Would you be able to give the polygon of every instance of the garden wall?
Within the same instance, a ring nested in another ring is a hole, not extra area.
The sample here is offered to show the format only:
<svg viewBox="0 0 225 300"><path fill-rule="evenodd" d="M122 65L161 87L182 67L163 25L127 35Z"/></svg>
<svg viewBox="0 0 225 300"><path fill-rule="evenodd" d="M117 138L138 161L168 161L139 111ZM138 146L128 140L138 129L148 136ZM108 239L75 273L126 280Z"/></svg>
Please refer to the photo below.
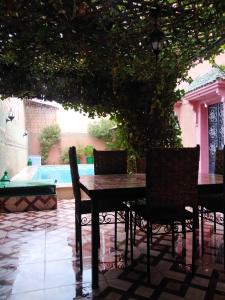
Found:
<svg viewBox="0 0 225 300"><path fill-rule="evenodd" d="M61 163L60 160L60 155L63 150L71 146L76 146L80 145L84 146L91 145L97 149L100 150L104 150L106 146L104 142L96 138L90 136L86 133L74 133L68 132L70 133L61 133L61 142L53 146L49 153L49 156L47 162L49 164L57 164ZM85 163L85 157L83 157L81 161L81 163Z"/></svg>
<svg viewBox="0 0 225 300"><path fill-rule="evenodd" d="M40 134L44 128L54 124L58 124L58 114L60 110L58 105L51 102L45 102L37 100L29 100L25 102L26 124L26 128L28 132L29 136L28 143L28 151L29 155L40 155L40 147L39 138ZM49 153L48 157L47 164L60 164L61 162L60 157L63 150L71 146L75 146L82 145L82 146L91 145L100 150L105 149L105 143L98 139L90 136L85 132L80 133L78 132L61 132L61 141L52 147ZM85 164L85 157L80 161ZM65 122L69 120L66 119Z"/></svg>
<svg viewBox="0 0 225 300"><path fill-rule="evenodd" d="M28 149L29 155L40 155L40 151L39 136L42 130L46 127L57 123L57 112L58 108L52 104L48 104L48 102L44 102L36 101L32 100L32 101L29 100L25 102L26 124L26 128L29 134L28 145Z"/></svg>

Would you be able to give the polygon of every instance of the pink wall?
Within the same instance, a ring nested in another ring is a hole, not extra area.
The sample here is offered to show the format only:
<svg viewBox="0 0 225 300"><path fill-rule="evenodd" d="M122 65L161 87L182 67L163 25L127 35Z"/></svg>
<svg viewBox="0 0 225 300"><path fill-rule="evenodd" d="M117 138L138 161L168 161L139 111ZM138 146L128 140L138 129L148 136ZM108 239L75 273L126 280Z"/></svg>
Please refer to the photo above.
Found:
<svg viewBox="0 0 225 300"><path fill-rule="evenodd" d="M53 146L49 153L49 156L47 162L49 164L59 164L61 163L60 158L60 154L62 153L63 149L65 149L71 146L77 146L81 145L84 146L91 145L95 147L95 148L99 150L103 150L107 147L106 146L104 142L96 138L90 136L86 133L62 133L61 136L61 140L58 144ZM85 157L83 157L81 161L81 163L86 163Z"/></svg>
<svg viewBox="0 0 225 300"><path fill-rule="evenodd" d="M182 133L183 146L193 146L199 143L200 147L200 172L207 173L209 166L209 156L208 133L208 106L217 103L224 102L225 98L225 80L217 80L217 81L190 92L186 94L181 103L175 106L175 111L178 117ZM224 115L225 113L225 108L224 110ZM225 114L224 116L224 121L225 119Z"/></svg>
<svg viewBox="0 0 225 300"><path fill-rule="evenodd" d="M209 105L225 101L225 81L220 80L202 87L194 91L187 93L183 99L179 103L175 105L175 111L177 115L182 132L182 140L184 146L195 146L196 144L200 144L200 172L208 172L209 159L208 132L208 109L205 105ZM204 61L202 62L196 62L196 66L189 70L188 74L193 80L197 77L205 74L210 71L212 67L208 61ZM219 65L225 65L225 52L216 57L215 62ZM179 88L183 88L187 87L188 83L184 82L179 85ZM225 113L225 108L224 110L224 115ZM225 119L225 114L224 116L224 121Z"/></svg>
<svg viewBox="0 0 225 300"><path fill-rule="evenodd" d="M181 129L182 133L181 134L182 139L182 143L184 147L193 147L195 146L197 142L196 133L196 117L194 109L193 111L193 106L187 101L183 100L182 102L180 101L179 105L175 105L175 112L177 116Z"/></svg>

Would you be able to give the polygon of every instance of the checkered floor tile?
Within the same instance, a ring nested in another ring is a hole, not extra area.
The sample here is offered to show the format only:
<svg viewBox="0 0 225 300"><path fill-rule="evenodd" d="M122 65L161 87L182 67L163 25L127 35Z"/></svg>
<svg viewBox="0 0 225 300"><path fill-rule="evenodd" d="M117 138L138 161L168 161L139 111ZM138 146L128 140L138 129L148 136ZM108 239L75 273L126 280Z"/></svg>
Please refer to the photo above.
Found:
<svg viewBox="0 0 225 300"><path fill-rule="evenodd" d="M185 240L178 234L176 241L176 256L172 257L171 246L171 236L167 234L157 235L153 240L151 252L151 284L146 283L146 237L142 231L137 231L136 243L134 251L134 261L125 268L124 261L125 232L123 223L118 226L118 250L114 250L114 225L101 225L101 247L99 251L99 274L100 284L98 289L92 291L91 284L91 230L90 226L83 227L83 242L84 268L81 274L75 252L74 225L74 199L59 201L57 210L4 214L0 214L0 300L6 299L15 300L52 300L89 299L122 300L154 299L167 300L189 299L206 300L212 299L219 300L225 299L225 273L223 269L223 231L218 227L215 234L210 223L205 224L205 255L198 258L195 276L192 278L190 270L191 254L191 233L188 233Z"/></svg>

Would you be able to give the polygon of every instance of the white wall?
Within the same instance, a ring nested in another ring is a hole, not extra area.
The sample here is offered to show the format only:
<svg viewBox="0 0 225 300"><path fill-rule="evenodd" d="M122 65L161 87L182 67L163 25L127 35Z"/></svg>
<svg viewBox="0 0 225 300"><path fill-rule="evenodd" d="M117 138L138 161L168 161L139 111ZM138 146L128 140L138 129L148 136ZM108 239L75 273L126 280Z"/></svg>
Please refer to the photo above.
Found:
<svg viewBox="0 0 225 300"><path fill-rule="evenodd" d="M24 106L23 101L15 98L9 98L4 100L0 100L0 179L2 176L4 171L7 170L11 178L27 165L27 136L23 137L25 131L25 127ZM11 108L15 117L12 121L6 122L7 116Z"/></svg>
<svg viewBox="0 0 225 300"><path fill-rule="evenodd" d="M72 109L68 110L65 110L62 108L57 111L57 120L62 132L65 133L73 132L74 133L87 133L88 129L88 124L98 119L97 117L94 119L88 118L88 116L76 111Z"/></svg>

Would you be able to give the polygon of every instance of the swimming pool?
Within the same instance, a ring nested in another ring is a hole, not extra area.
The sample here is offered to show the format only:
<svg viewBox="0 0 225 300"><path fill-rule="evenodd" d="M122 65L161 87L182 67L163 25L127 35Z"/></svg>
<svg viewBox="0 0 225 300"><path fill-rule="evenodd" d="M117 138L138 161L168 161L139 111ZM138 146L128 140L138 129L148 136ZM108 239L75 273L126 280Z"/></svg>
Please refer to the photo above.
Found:
<svg viewBox="0 0 225 300"><path fill-rule="evenodd" d="M32 178L32 180L36 180L41 181L55 183L59 184L62 183L71 183L70 165L48 165L44 166L39 166L36 172ZM94 173L94 165L92 164L78 164L78 168L79 174L80 176L87 175L93 175Z"/></svg>

